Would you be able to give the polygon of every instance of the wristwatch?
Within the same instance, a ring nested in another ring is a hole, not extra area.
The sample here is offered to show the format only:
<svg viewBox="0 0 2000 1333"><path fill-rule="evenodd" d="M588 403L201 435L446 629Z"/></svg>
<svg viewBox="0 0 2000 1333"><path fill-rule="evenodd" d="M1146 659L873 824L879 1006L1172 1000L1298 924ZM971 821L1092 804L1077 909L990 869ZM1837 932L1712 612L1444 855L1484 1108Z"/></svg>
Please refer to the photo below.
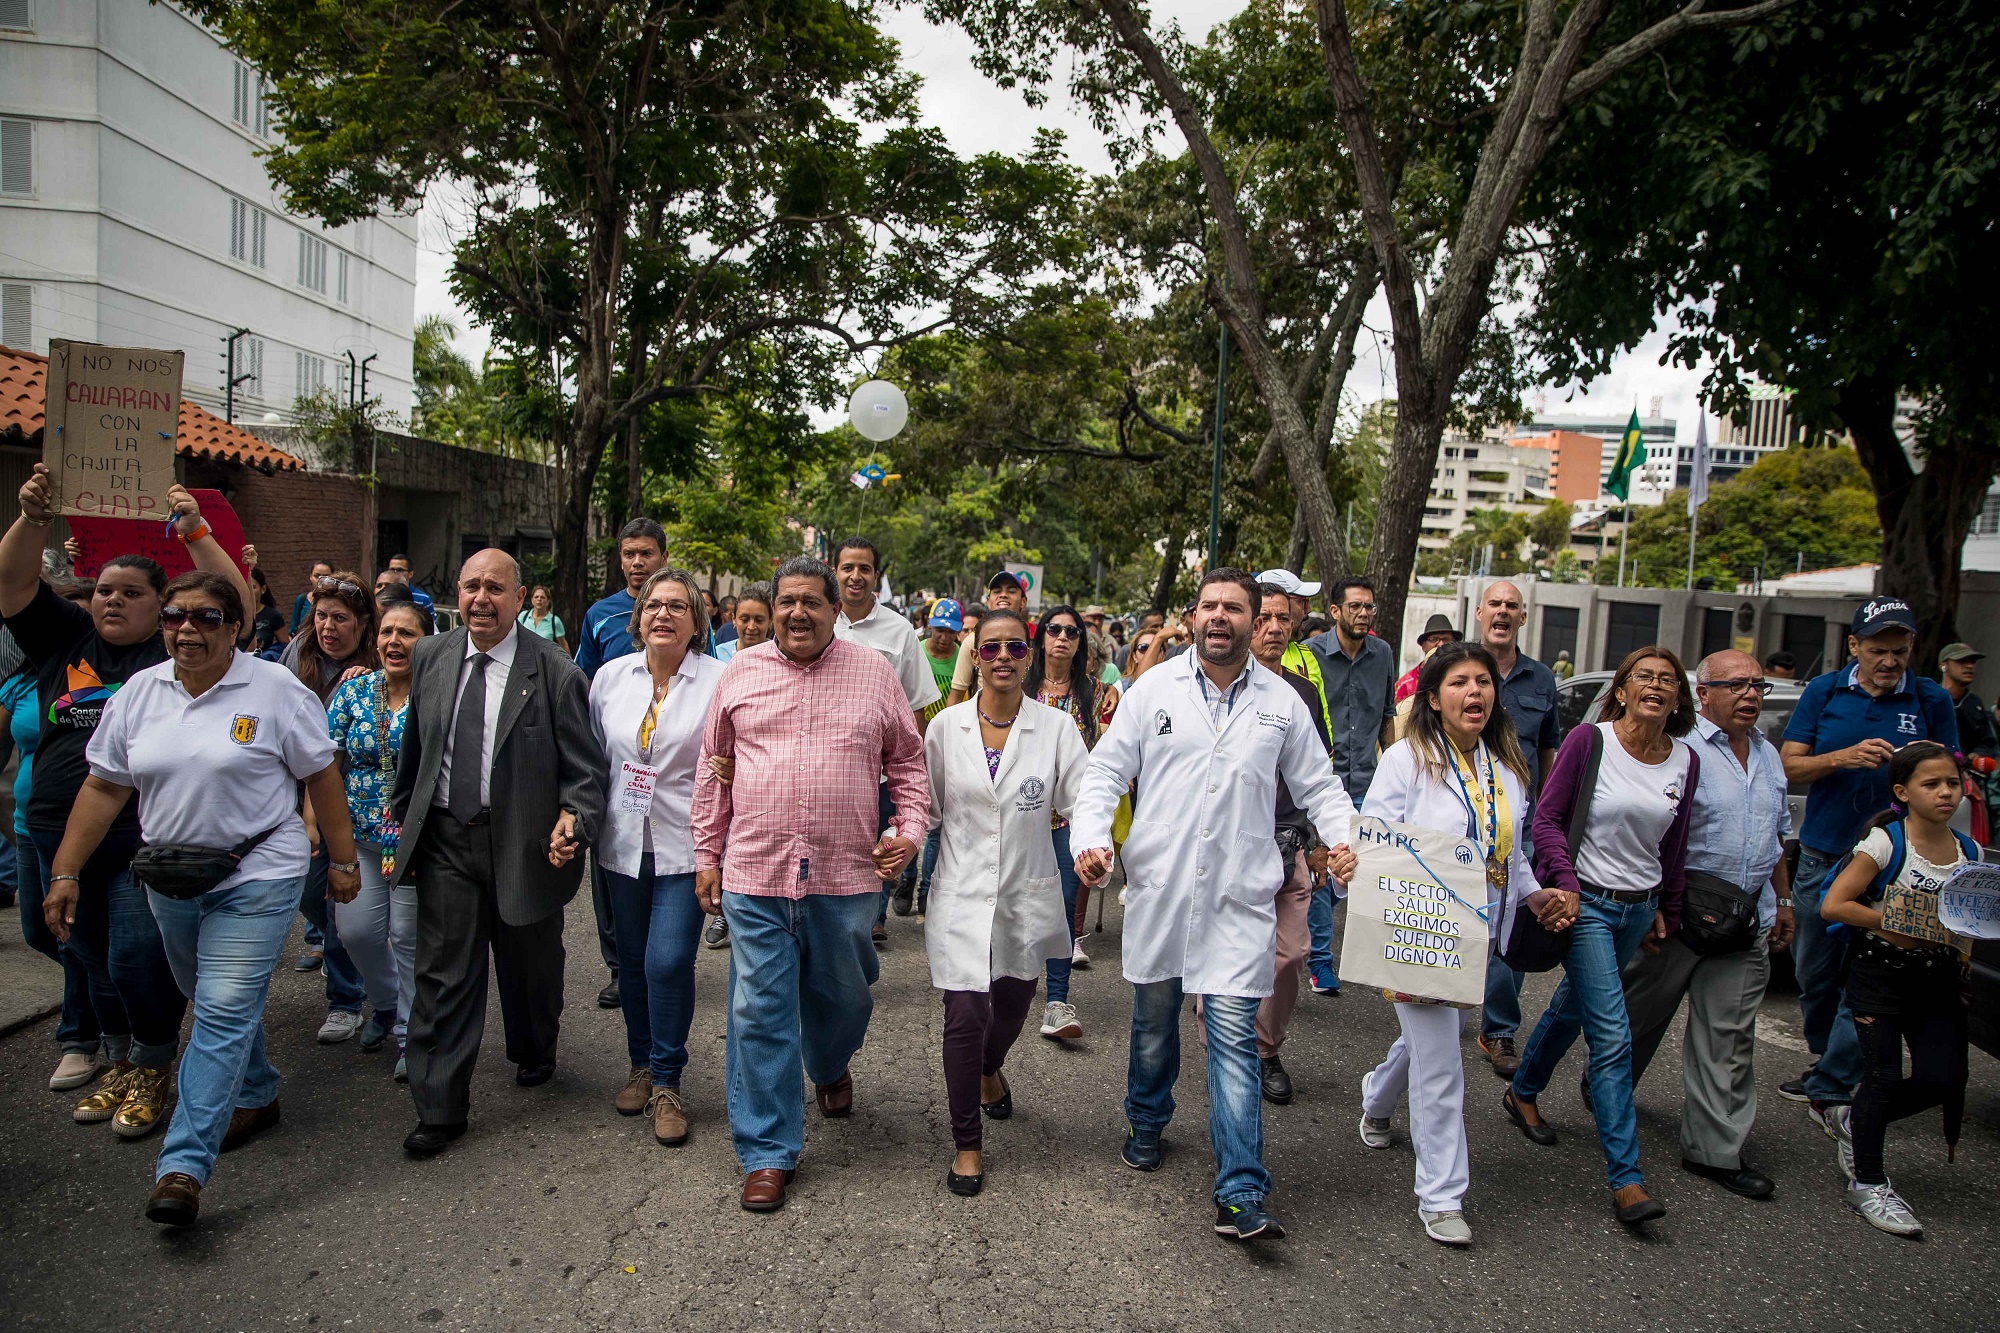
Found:
<svg viewBox="0 0 2000 1333"><path fill-rule="evenodd" d="M1780 898L1775 900L1777 907L1789 910L1794 906L1790 898Z"/></svg>
<svg viewBox="0 0 2000 1333"><path fill-rule="evenodd" d="M359 861L358 856L356 860L344 862L336 861L329 861L329 869L348 874L358 874Z"/></svg>

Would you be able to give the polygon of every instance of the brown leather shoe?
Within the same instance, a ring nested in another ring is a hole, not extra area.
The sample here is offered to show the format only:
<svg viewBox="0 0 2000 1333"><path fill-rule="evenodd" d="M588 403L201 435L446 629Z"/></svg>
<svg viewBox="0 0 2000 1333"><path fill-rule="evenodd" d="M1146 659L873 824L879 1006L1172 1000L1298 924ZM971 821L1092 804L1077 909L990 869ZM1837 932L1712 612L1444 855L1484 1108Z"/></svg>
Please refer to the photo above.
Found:
<svg viewBox="0 0 2000 1333"><path fill-rule="evenodd" d="M646 1110L653 1091L648 1066L635 1066L630 1069L627 1082L613 1103L618 1113L627 1116L637 1115Z"/></svg>
<svg viewBox="0 0 2000 1333"><path fill-rule="evenodd" d="M653 1122L653 1131L658 1142L666 1146L677 1146L685 1142L690 1131L678 1087L661 1087L652 1089L649 1106Z"/></svg>
<svg viewBox="0 0 2000 1333"><path fill-rule="evenodd" d="M854 1102L853 1083L851 1072L844 1072L840 1078L832 1083L823 1085L815 1084L815 1094L819 1109L825 1118L842 1118L851 1114Z"/></svg>
<svg viewBox="0 0 2000 1333"><path fill-rule="evenodd" d="M152 1189L145 1211L146 1219L161 1225L173 1227L191 1227L197 1220L201 1185L185 1173L173 1172L161 1177Z"/></svg>
<svg viewBox="0 0 2000 1333"><path fill-rule="evenodd" d="M772 1212L784 1207L787 1188L794 1178L794 1171L766 1168L750 1172L742 1186L741 1205L744 1210L755 1212Z"/></svg>
<svg viewBox="0 0 2000 1333"><path fill-rule="evenodd" d="M220 1152L227 1153L241 1146L257 1134L280 1123L280 1103L276 1099L262 1107L249 1108L239 1107L233 1111L228 1129L220 1147Z"/></svg>

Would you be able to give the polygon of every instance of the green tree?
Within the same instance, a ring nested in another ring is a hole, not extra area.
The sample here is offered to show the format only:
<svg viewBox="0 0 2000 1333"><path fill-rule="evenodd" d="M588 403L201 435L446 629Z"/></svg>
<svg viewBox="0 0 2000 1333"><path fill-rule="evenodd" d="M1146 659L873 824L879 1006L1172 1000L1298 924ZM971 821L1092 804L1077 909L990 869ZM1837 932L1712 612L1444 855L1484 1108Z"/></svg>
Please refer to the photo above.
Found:
<svg viewBox="0 0 2000 1333"><path fill-rule="evenodd" d="M1544 505L1527 521L1527 536L1536 549L1538 560L1551 565L1569 545L1574 512L1573 506L1557 499Z"/></svg>

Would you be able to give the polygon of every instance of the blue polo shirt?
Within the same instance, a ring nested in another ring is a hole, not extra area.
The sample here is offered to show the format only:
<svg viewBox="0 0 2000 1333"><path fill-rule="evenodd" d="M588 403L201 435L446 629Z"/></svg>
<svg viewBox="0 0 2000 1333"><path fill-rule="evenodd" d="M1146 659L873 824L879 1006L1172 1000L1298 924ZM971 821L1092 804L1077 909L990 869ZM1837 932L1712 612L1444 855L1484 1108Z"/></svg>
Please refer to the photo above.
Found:
<svg viewBox="0 0 2000 1333"><path fill-rule="evenodd" d="M635 651L629 622L636 602L633 595L623 587L589 606L584 619L575 656L576 665L591 679L604 664Z"/></svg>
<svg viewBox="0 0 2000 1333"><path fill-rule="evenodd" d="M1857 684L1858 662L1813 679L1804 690L1784 731L1784 741L1807 744L1814 756L1845 748L1874 737L1898 747L1920 739L1936 740L1955 752L1959 742L1953 699L1940 684L1906 671L1896 690L1877 698ZM1870 770L1837 769L1811 785L1799 838L1804 845L1829 856L1843 855L1855 846L1866 823L1891 803L1886 765Z"/></svg>

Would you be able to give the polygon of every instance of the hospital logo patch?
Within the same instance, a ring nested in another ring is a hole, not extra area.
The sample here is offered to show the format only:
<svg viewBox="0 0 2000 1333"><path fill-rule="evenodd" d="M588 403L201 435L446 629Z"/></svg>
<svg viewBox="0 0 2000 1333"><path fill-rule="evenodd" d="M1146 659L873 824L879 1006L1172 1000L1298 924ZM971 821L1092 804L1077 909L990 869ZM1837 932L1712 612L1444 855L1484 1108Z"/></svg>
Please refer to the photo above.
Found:
<svg viewBox="0 0 2000 1333"><path fill-rule="evenodd" d="M240 745L247 745L253 742L257 734L260 720L253 716L238 714L233 720L230 734L233 741Z"/></svg>
<svg viewBox="0 0 2000 1333"><path fill-rule="evenodd" d="M1045 784L1041 778L1034 776L1029 776L1020 783L1019 792L1020 796L1026 800L1033 801L1038 799L1044 794Z"/></svg>
<svg viewBox="0 0 2000 1333"><path fill-rule="evenodd" d="M1167 710L1161 709L1156 711L1155 717L1156 735L1171 735L1173 731L1171 717Z"/></svg>

